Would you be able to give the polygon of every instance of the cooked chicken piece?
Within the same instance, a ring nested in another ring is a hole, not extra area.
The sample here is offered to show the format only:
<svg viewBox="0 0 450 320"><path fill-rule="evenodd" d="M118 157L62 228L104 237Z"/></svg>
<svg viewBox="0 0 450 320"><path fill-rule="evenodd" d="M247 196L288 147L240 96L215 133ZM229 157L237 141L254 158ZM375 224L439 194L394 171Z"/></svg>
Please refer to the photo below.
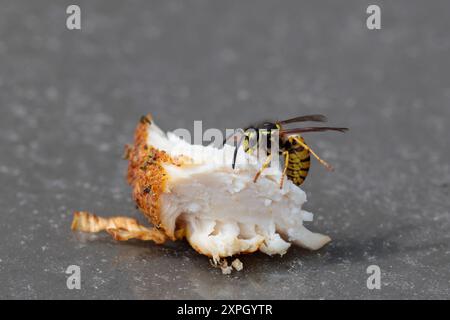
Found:
<svg viewBox="0 0 450 320"><path fill-rule="evenodd" d="M231 163L234 147L227 145L220 149L211 146L191 145L172 133L165 134L152 121L151 116L142 118L136 130L134 146L129 149L128 181L133 189L133 196L139 208L149 219L157 229L153 235L146 227L132 225L135 230L126 230L126 225L118 226L113 225L109 229L127 231L123 238L132 238L134 233L140 239L151 239L158 243L162 241L161 234L172 240L185 238L198 253L210 256L216 264L222 258L242 253L249 253L259 250L269 255L285 254L291 243L316 251L330 241L330 237L317 233L313 233L304 227L303 221L312 221L312 214L301 209L306 200L305 192L286 179L281 190L279 186L281 171L275 167L267 169L254 184L253 179L261 164L255 157L242 151L238 153L236 168L232 169ZM98 232L98 228L88 227L83 228L78 224L77 230ZM102 229L107 229L105 221Z"/></svg>

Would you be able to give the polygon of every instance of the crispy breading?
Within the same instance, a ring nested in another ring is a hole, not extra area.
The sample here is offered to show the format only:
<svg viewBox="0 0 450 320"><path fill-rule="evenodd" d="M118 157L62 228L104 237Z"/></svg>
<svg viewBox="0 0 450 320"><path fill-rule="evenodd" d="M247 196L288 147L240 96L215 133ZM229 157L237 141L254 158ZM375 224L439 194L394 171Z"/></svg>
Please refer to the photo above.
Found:
<svg viewBox="0 0 450 320"><path fill-rule="evenodd" d="M165 234L161 231L155 228L148 228L138 223L136 219L120 216L116 217L104 218L100 217L88 212L80 211L82 212L75 212L73 221L71 226L72 230L95 233L102 231L107 231L115 240L124 241L134 238L147 241L150 240L160 244L165 242L166 238Z"/></svg>
<svg viewBox="0 0 450 320"><path fill-rule="evenodd" d="M158 150L152 147L147 145L148 129L152 122L151 115L142 117L135 130L133 146L126 145L126 157L129 162L127 173L127 181L132 187L132 194L137 206L141 211L155 227L150 229L141 225L134 219L126 217L121 217L103 218L88 212L75 212L72 224L72 229L85 232L94 232L106 231L113 236L114 240L125 241L132 238L136 238L142 240L151 240L160 244L165 242L168 237L174 240L183 238L185 233L178 229L175 235L167 236L160 219L160 196L164 191L167 175L161 163L170 163L176 165L181 165L182 161L178 159L172 159L166 152Z"/></svg>
<svg viewBox="0 0 450 320"><path fill-rule="evenodd" d="M152 147L147 145L148 128L151 123L151 116L148 115L144 118L148 121L140 121L137 126L134 137L134 144L130 152L127 179L128 183L132 186L132 195L138 207L153 224L158 227L160 226L160 207L159 198L164 189L167 177L166 173L160 163L163 162L172 162L172 158L163 151L160 151Z"/></svg>

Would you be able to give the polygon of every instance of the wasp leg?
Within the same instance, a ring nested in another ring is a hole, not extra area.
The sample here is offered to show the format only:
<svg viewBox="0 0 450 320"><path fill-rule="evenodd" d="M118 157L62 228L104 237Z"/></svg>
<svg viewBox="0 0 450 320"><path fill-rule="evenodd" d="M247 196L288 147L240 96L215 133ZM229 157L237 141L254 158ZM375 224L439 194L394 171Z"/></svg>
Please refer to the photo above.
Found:
<svg viewBox="0 0 450 320"><path fill-rule="evenodd" d="M257 180L263 171L264 170L268 167L270 163L272 158L272 154L269 154L266 159L261 168L262 169L259 169L254 178L253 182L256 183L257 181Z"/></svg>
<svg viewBox="0 0 450 320"><path fill-rule="evenodd" d="M293 137L295 141L299 144L304 148L310 152L316 159L330 171L333 171L334 169L332 166L325 161L320 158L312 149L297 137Z"/></svg>
<svg viewBox="0 0 450 320"><path fill-rule="evenodd" d="M284 166L282 174L280 181L280 189L282 189L284 181L284 180L289 163L289 151L283 151L283 153L282 153L285 158L284 161Z"/></svg>

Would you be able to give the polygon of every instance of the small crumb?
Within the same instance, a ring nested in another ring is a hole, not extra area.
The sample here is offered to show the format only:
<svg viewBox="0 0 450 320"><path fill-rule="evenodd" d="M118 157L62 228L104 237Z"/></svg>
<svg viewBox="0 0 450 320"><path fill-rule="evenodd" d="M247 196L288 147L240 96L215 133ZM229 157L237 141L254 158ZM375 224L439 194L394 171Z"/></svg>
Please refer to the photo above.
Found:
<svg viewBox="0 0 450 320"><path fill-rule="evenodd" d="M228 261L224 258L225 259L210 260L210 264L214 267L216 268L220 268L222 272L222 274L231 274L233 267L232 266L228 266Z"/></svg>
<svg viewBox="0 0 450 320"><path fill-rule="evenodd" d="M223 274L231 274L232 271L232 267L230 266L222 266L221 269Z"/></svg>
<svg viewBox="0 0 450 320"><path fill-rule="evenodd" d="M232 263L231 265L235 270L240 271L243 269L243 264L240 260L236 258Z"/></svg>
<svg viewBox="0 0 450 320"><path fill-rule="evenodd" d="M232 270L232 267L230 266L228 266L228 261L226 259L222 259L224 260L220 261L218 265L222 271L223 274L231 274Z"/></svg>

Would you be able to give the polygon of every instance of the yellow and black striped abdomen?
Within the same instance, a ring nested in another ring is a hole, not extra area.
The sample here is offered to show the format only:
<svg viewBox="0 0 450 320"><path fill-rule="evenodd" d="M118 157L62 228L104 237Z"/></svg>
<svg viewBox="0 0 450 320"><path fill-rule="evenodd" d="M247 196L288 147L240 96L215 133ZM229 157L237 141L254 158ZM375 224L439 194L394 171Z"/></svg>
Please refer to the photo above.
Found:
<svg viewBox="0 0 450 320"><path fill-rule="evenodd" d="M296 185L299 186L303 183L307 176L309 171L310 165L310 152L302 147L303 146L292 146L289 150L289 161L286 173L287 177Z"/></svg>

